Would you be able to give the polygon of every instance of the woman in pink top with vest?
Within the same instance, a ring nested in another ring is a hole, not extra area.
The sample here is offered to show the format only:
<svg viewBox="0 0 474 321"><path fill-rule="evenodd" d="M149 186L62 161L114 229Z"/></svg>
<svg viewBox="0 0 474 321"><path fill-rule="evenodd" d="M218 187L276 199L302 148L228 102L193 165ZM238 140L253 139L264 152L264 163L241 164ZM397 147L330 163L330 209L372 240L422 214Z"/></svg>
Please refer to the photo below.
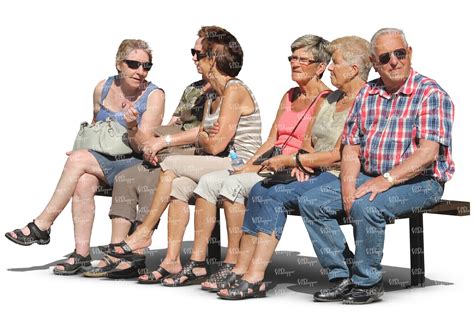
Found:
<svg viewBox="0 0 474 321"><path fill-rule="evenodd" d="M241 229L245 212L245 200L252 187L262 179L257 173L261 166L252 164L259 156L274 146L280 147L282 154L287 155L295 154L301 148L307 127L318 110L322 100L330 91L321 78L330 60L330 54L328 48L329 43L323 38L313 35L305 35L295 40L291 46L292 55L288 58L290 63L292 79L299 85L287 91L282 98L279 108L268 137L252 158L248 160L242 168L231 173L227 170L210 173L202 176L194 193L196 197L195 210L195 238L190 262L203 262L206 258L207 246L215 224L216 203L218 199L222 200L226 218L228 237L228 249L226 257L217 272L208 277L206 267L194 267L183 270L187 273L180 273L163 280L164 285L180 286L192 283L202 283L202 290L217 291L217 284L223 280L236 264L239 252L239 245L242 234ZM152 274L142 278L160 278L160 273L156 271ZM219 127L217 123L213 131L218 132Z"/></svg>

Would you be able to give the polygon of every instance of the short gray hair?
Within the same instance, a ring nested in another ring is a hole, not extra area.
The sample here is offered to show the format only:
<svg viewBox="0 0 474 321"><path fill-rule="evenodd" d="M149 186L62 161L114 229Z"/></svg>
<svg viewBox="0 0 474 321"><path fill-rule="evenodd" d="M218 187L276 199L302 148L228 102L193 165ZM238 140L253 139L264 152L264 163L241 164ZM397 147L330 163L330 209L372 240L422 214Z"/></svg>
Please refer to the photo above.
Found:
<svg viewBox="0 0 474 321"><path fill-rule="evenodd" d="M340 50L342 57L344 61L350 64L354 64L358 66L359 70L359 76L363 81L367 81L370 70L372 66L370 59L370 45L368 41L362 38L355 36L347 36L345 37L337 38L331 42L329 49L332 56L336 50Z"/></svg>
<svg viewBox="0 0 474 321"><path fill-rule="evenodd" d="M405 47L408 47L408 43L405 36L404 32L400 29L396 28L383 28L379 30L372 36L370 43L370 47L371 55L375 57L375 43L378 38L383 35L390 34L396 34L400 36L402 40Z"/></svg>
<svg viewBox="0 0 474 321"><path fill-rule="evenodd" d="M304 49L308 51L312 54L313 58L319 62L328 64L330 60L330 54L328 51L329 42L323 38L312 34L307 34L296 39L291 45L291 51L293 52L299 49Z"/></svg>

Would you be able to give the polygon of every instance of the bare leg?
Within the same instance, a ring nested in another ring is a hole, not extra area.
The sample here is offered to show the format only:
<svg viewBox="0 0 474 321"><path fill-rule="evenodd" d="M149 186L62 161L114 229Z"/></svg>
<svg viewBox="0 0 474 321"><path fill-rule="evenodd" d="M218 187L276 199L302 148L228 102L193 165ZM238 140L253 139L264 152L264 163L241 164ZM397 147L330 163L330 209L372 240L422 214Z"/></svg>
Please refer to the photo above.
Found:
<svg viewBox="0 0 474 321"><path fill-rule="evenodd" d="M241 274L242 269L247 271L243 274L242 279L250 283L254 283L263 280L266 269L272 257L278 242L274 234L270 235L260 232L259 231L257 238L253 237L257 240L254 248L253 255L249 258L250 251L245 252L241 246L241 251L239 256L238 267L234 268L234 273ZM224 289L218 292L224 295L228 295L228 289ZM242 237L242 243L247 243L246 234ZM262 290L266 287L262 284L259 289ZM247 264L247 269L244 269L245 264ZM237 269L241 269L238 272Z"/></svg>
<svg viewBox="0 0 474 321"><path fill-rule="evenodd" d="M166 209L169 203L171 190L173 180L177 177L173 171L160 172L158 185L151 205L149 214L145 218L142 224L138 227L134 233L125 239L125 241L133 250L144 249L151 245L151 240L154 229L161 216ZM116 247L115 250L118 254L123 252L121 248Z"/></svg>
<svg viewBox="0 0 474 321"><path fill-rule="evenodd" d="M121 217L115 217L111 219L112 226L112 230L111 243L118 243L125 239L126 235L127 236L131 226L131 222L128 220ZM104 259L101 259L97 265L97 267L104 267L108 264L107 263ZM110 260L114 262L119 259L112 256L108 256ZM130 265L128 264L127 268Z"/></svg>
<svg viewBox="0 0 474 321"><path fill-rule="evenodd" d="M239 250L240 242L242 235L241 226L242 228L245 211L245 205L240 203L236 203L226 200L223 203L225 214L227 226L228 242L228 248L227 252L226 257L223 262L227 263L236 264L238 260L239 254ZM202 285L208 288L214 288L217 286L216 283L210 282L203 282ZM215 211L215 205L214 207L214 213Z"/></svg>
<svg viewBox="0 0 474 321"><path fill-rule="evenodd" d="M206 259L207 247L211 234L216 222L216 208L215 204L209 202L203 198L197 196L195 204L194 237L194 242L191 257L190 259L196 261L203 261ZM194 268L193 273L198 276L206 274L206 268ZM186 277L183 277L180 282L185 281ZM182 232L184 233L184 228Z"/></svg>
<svg viewBox="0 0 474 321"><path fill-rule="evenodd" d="M118 243L125 239L131 227L132 223L128 220L124 218L120 217L115 217L111 219L112 227L111 243Z"/></svg>
<svg viewBox="0 0 474 321"><path fill-rule="evenodd" d="M225 214L227 226L228 242L228 248L226 256L224 262L229 263L237 263L239 255L239 248L242 235L242 228L245 212L245 205L240 203L235 203L225 200L223 203Z"/></svg>
<svg viewBox="0 0 474 321"><path fill-rule="evenodd" d="M43 211L35 220L35 224L42 230L47 230L53 223L57 217L64 209L73 195L80 178L85 174L90 174L102 180L105 179L102 170L94 156L86 150L79 150L71 153L66 163L56 188L49 202ZM26 235L30 234L29 228L26 227L21 230ZM16 233L10 232L13 237L16 237Z"/></svg>
<svg viewBox="0 0 474 321"><path fill-rule="evenodd" d="M182 268L180 260L180 253L185 230L190 218L188 203L172 198L170 204L168 211L168 247L166 256L161 263L160 266L173 274L179 272ZM153 273L156 279L160 279L162 277L159 272L154 271ZM140 279L146 280L148 276L141 276Z"/></svg>
<svg viewBox="0 0 474 321"><path fill-rule="evenodd" d="M74 226L75 246L76 253L85 256L89 255L90 241L95 213L95 208L94 195L99 184L99 180L96 176L89 174L82 175L77 183L75 191L72 200L72 213ZM72 264L75 260L71 257L67 262ZM64 266L60 265L56 269L64 269Z"/></svg>
<svg viewBox="0 0 474 321"><path fill-rule="evenodd" d="M263 280L266 268L270 262L276 248L279 242L274 233L270 235L260 232L257 235L258 239L256 248L248 270L242 278L243 279L251 283Z"/></svg>
<svg viewBox="0 0 474 321"><path fill-rule="evenodd" d="M246 273L250 265L255 250L257 246L257 237L244 233L241 239L239 254L238 260L236 265L233 270L234 273L242 275L242 274Z"/></svg>

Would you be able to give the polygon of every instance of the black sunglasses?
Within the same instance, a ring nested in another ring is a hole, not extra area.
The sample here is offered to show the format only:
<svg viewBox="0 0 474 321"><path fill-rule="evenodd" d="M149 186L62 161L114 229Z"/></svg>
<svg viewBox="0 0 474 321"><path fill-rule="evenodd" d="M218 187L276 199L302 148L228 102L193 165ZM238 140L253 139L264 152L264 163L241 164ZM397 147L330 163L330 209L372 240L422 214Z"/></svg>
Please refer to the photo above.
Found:
<svg viewBox="0 0 474 321"><path fill-rule="evenodd" d="M196 55L196 60L198 61L202 59L207 56L207 54L193 48L191 48L191 53L193 57Z"/></svg>
<svg viewBox="0 0 474 321"><path fill-rule="evenodd" d="M406 58L407 52L408 51L404 48L400 48L391 52L387 52L382 54L378 56L379 62L383 65L387 64L390 60L392 53L398 60L402 60Z"/></svg>
<svg viewBox="0 0 474 321"><path fill-rule="evenodd" d="M132 69L138 69L141 65L145 71L150 71L152 67L153 64L150 62L145 62L143 63L138 61L132 60L124 60L128 67Z"/></svg>

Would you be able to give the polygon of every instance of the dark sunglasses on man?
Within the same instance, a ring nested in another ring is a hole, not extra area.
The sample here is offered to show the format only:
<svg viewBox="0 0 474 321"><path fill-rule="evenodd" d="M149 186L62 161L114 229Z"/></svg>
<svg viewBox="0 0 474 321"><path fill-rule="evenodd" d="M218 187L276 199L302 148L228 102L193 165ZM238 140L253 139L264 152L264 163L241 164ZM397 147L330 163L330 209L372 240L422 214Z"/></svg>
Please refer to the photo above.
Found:
<svg viewBox="0 0 474 321"><path fill-rule="evenodd" d="M196 60L198 61L207 56L207 54L193 48L191 48L191 53L193 57L196 55Z"/></svg>
<svg viewBox="0 0 474 321"><path fill-rule="evenodd" d="M398 60L402 60L405 59L407 54L407 50L404 48L400 48L391 52L387 52L380 55L378 57L380 64L384 65L388 63L390 61L392 53Z"/></svg>
<svg viewBox="0 0 474 321"><path fill-rule="evenodd" d="M124 60L128 67L135 70L136 69L138 69L141 65L145 71L150 71L152 67L153 64L150 62L145 62L143 63L138 61L132 60Z"/></svg>

